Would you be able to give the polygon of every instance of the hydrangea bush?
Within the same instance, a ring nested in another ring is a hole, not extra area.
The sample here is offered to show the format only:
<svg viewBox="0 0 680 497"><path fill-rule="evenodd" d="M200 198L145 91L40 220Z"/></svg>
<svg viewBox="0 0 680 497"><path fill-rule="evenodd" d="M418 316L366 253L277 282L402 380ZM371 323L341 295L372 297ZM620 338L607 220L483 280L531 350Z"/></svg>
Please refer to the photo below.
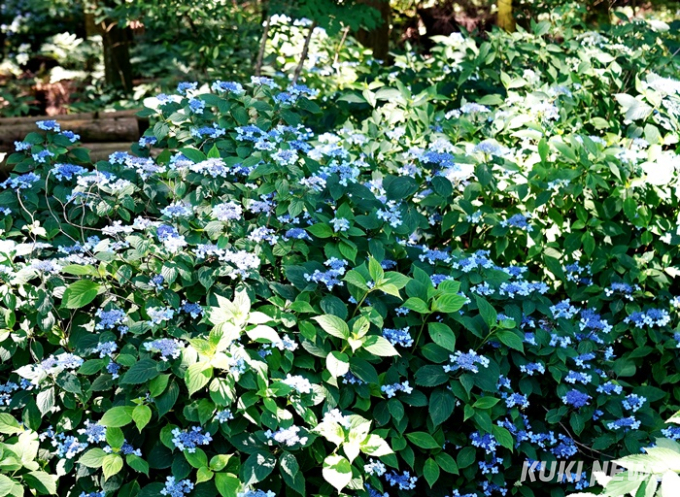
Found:
<svg viewBox="0 0 680 497"><path fill-rule="evenodd" d="M86 497L338 495L393 496L565 495L588 482L519 483L524 462L607 459L638 452L657 437L680 438L663 420L680 408L678 306L674 280L680 273L677 173L679 83L662 75L670 69L663 34L657 34L660 53L650 71L621 69L627 51L604 57L614 41L598 39L573 70L531 72L533 52L517 55L511 71L491 71L503 37L543 44L556 34L544 23L532 34L499 35L482 45L454 36L441 43L438 63L457 68L420 92L396 80L339 97L338 109L358 108L342 126L330 128L313 90L303 85L285 88L264 77L249 82L180 83L176 93L149 100L147 114L155 123L138 144L93 165L73 134L48 120L16 147L13 175L1 184L2 232L0 245L2 450L14 465L0 465L0 488L19 497L24 484L41 493ZM488 88L474 101L466 87L470 82Z"/></svg>

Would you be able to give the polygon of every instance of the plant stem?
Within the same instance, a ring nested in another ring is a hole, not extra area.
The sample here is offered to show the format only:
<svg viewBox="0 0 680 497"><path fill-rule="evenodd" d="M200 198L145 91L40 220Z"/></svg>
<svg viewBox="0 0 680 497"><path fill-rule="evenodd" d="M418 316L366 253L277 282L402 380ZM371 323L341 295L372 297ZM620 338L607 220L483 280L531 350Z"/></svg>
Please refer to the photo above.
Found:
<svg viewBox="0 0 680 497"><path fill-rule="evenodd" d="M317 24L316 21L313 21L309 29L303 48L299 63L296 68L292 82L292 86L296 84L302 71L304 63L307 57L312 36L315 28Z"/></svg>

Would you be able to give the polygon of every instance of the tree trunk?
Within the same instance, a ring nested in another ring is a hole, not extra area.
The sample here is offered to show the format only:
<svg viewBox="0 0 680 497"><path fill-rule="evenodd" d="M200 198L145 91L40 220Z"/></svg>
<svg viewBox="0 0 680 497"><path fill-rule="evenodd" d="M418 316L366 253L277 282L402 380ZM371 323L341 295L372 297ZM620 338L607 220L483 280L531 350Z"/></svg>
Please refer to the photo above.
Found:
<svg viewBox="0 0 680 497"><path fill-rule="evenodd" d="M508 32L514 32L516 27L513 12L512 0L498 0L498 12L497 23L498 27Z"/></svg>
<svg viewBox="0 0 680 497"><path fill-rule="evenodd" d="M85 25L86 35L88 38L96 35L101 35L102 39L105 70L105 81L107 85L119 88L127 92L131 92L133 87L132 80L132 68L130 59L129 46L132 40L132 34L130 28L121 28L115 21L107 20L100 23L96 22L94 13L85 13Z"/></svg>
<svg viewBox="0 0 680 497"><path fill-rule="evenodd" d="M389 40L390 28L391 10L389 0L358 0L363 4L367 5L374 8L379 11L381 19L381 23L373 29L369 30L362 29L358 31L356 38L364 46L373 50L373 56L377 59L387 61L389 54Z"/></svg>
<svg viewBox="0 0 680 497"><path fill-rule="evenodd" d="M105 70L105 80L107 84L115 87L120 88L126 92L131 92L133 87L132 80L132 68L130 59L129 46L131 39L131 34L129 29L119 27L117 23L112 22L104 27L102 35L103 39Z"/></svg>
<svg viewBox="0 0 680 497"><path fill-rule="evenodd" d="M598 25L606 25L611 23L611 8L614 3L614 0L595 0L588 3L588 14L587 21L590 23L594 23Z"/></svg>

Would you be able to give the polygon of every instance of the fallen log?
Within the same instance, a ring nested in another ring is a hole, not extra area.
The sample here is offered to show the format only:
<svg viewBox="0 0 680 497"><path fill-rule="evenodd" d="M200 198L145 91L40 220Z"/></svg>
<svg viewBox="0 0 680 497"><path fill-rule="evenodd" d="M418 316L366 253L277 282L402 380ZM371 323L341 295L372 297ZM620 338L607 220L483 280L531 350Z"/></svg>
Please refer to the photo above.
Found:
<svg viewBox="0 0 680 497"><path fill-rule="evenodd" d="M94 112L67 114L52 116L38 116L18 117L0 118L0 128L6 125L23 124L34 124L38 121L47 120L54 120L61 123L65 123L68 121L87 120L102 119L117 119L133 117L143 121L147 118L139 118L135 116L139 111L139 109L128 110L111 112ZM64 124L63 128L67 127Z"/></svg>

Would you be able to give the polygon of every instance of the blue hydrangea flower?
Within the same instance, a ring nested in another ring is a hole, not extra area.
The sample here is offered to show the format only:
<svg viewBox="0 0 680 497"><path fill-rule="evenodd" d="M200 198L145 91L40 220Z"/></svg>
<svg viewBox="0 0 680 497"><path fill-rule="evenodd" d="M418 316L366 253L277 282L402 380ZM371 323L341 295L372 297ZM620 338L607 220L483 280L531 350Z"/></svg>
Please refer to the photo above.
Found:
<svg viewBox="0 0 680 497"><path fill-rule="evenodd" d="M36 124L38 128L45 131L49 131L58 132L61 130L60 126L58 122L54 120L45 120L43 121L37 121Z"/></svg>
<svg viewBox="0 0 680 497"><path fill-rule="evenodd" d="M634 416L629 416L616 420L613 422L607 423L607 427L611 430L616 431L620 429L627 431L631 429L636 431L640 426L640 421L636 420Z"/></svg>
<svg viewBox="0 0 680 497"><path fill-rule="evenodd" d="M78 176L87 172L87 169L80 166L69 164L55 164L52 170L52 173L57 180L61 181L65 179L70 180L77 176Z"/></svg>
<svg viewBox="0 0 680 497"><path fill-rule="evenodd" d="M45 149L33 154L32 153L32 157L36 162L41 163L46 163L46 159L49 157L53 157L55 154L50 151Z"/></svg>
<svg viewBox="0 0 680 497"><path fill-rule="evenodd" d="M385 328L382 333L385 338L394 346L399 346L407 348L412 346L414 342L409 332L409 327L401 329L395 329Z"/></svg>
<svg viewBox="0 0 680 497"><path fill-rule="evenodd" d="M545 374L545 366L541 363L527 363L529 364L519 366L520 371L532 377L536 371L540 374Z"/></svg>
<svg viewBox="0 0 680 497"><path fill-rule="evenodd" d="M451 364L443 366L445 372L452 372L461 369L475 373L479 372L477 365L478 364L487 369L490 363L489 359L474 352L471 348L468 353L463 353L460 351L456 351L454 355L450 355L450 362Z"/></svg>
<svg viewBox="0 0 680 497"><path fill-rule="evenodd" d="M211 89L216 92L221 93L228 92L233 93L237 95L242 95L245 91L240 83L232 82L225 82L218 80L211 85Z"/></svg>
<svg viewBox="0 0 680 497"><path fill-rule="evenodd" d="M666 325L670 322L670 316L667 310L660 309L649 309L645 312L637 311L624 319L624 323L633 323L636 327L641 328L645 326L654 327L653 326L662 327Z"/></svg>
<svg viewBox="0 0 680 497"><path fill-rule="evenodd" d="M186 95L187 91L192 91L197 89L198 83L196 82L180 82L177 87L177 92L182 95Z"/></svg>
<svg viewBox="0 0 680 497"><path fill-rule="evenodd" d="M119 377L120 365L112 361L107 364L106 369L108 373L112 375L112 379L115 379Z"/></svg>
<svg viewBox="0 0 680 497"><path fill-rule="evenodd" d="M80 135L75 133L71 131L66 130L66 131L61 132L61 135L65 137L72 143L74 143L80 140Z"/></svg>
<svg viewBox="0 0 680 497"><path fill-rule="evenodd" d="M418 479L416 476L411 476L409 471L404 471L401 475L395 471L392 472L385 474L385 479L392 487L397 486L401 490L414 490Z"/></svg>
<svg viewBox="0 0 680 497"><path fill-rule="evenodd" d="M73 436L67 436L60 432L52 441L52 445L56 448L56 453L59 458L72 459L78 454L86 449L88 445L87 443L83 443Z"/></svg>
<svg viewBox="0 0 680 497"><path fill-rule="evenodd" d="M99 358L103 358L107 356L111 356L117 351L118 347L115 341L108 341L106 342L102 342L98 344L94 351L99 353Z"/></svg>
<svg viewBox="0 0 680 497"><path fill-rule="evenodd" d="M164 488L160 492L161 494L168 497L184 497L190 493L194 489L194 485L191 481L187 479L177 482L174 476L167 476Z"/></svg>
<svg viewBox="0 0 680 497"><path fill-rule="evenodd" d="M40 176L32 172L21 175L12 177L5 180L4 182L0 183L0 187L5 188L10 188L16 191L29 188L35 183L41 180Z"/></svg>
<svg viewBox="0 0 680 497"><path fill-rule="evenodd" d="M377 461L372 458L370 458L368 463L364 465L364 471L370 475L374 475L379 477L385 474L386 470L385 464L378 460Z"/></svg>
<svg viewBox="0 0 680 497"><path fill-rule="evenodd" d="M230 202L215 205L212 209L212 213L215 218L220 221L226 222L234 220L238 220L242 218L243 212L242 207L231 200Z"/></svg>
<svg viewBox="0 0 680 497"><path fill-rule="evenodd" d="M184 344L180 341L176 339L162 338L144 344L144 348L148 351L157 352L161 352L161 358L166 361L170 358L174 359L178 358L181 354Z"/></svg>
<svg viewBox="0 0 680 497"><path fill-rule="evenodd" d="M498 446L495 437L491 434L488 433L483 435L476 431L470 435L471 444L475 447L481 448L488 454L495 454Z"/></svg>
<svg viewBox="0 0 680 497"><path fill-rule="evenodd" d="M85 428L79 429L78 433L82 435L86 435L88 443L98 443L106 441L106 427L96 423L86 420L85 423Z"/></svg>
<svg viewBox="0 0 680 497"><path fill-rule="evenodd" d="M614 394L619 395L621 394L623 389L622 386L615 384L609 381L597 387L597 393L602 393L606 395L610 395Z"/></svg>
<svg viewBox="0 0 680 497"><path fill-rule="evenodd" d="M645 397L632 393L627 396L622 401L622 405L624 409L634 412L638 411L643 405L647 400Z"/></svg>
<svg viewBox="0 0 680 497"><path fill-rule="evenodd" d="M506 405L509 409L516 406L522 409L529 407L530 404L527 396L517 393L513 393L505 398Z"/></svg>
<svg viewBox="0 0 680 497"><path fill-rule="evenodd" d="M196 303L191 303L186 300L182 301L181 311L191 315L191 317L195 319L202 315L203 311L202 307Z"/></svg>
<svg viewBox="0 0 680 497"><path fill-rule="evenodd" d="M566 393L562 398L562 401L567 405L572 405L576 410L586 405L588 405L589 401L592 397L588 395L577 390L574 389Z"/></svg>
<svg viewBox="0 0 680 497"><path fill-rule="evenodd" d="M191 111L192 112L196 114L203 114L205 107L205 102L199 99L195 98L191 98L189 101L189 107Z"/></svg>
<svg viewBox="0 0 680 497"><path fill-rule="evenodd" d="M403 381L405 382L381 386L381 391L388 397L386 398L391 398L395 396L397 392L402 391L407 394L411 393L413 389L410 386L408 381Z"/></svg>
<svg viewBox="0 0 680 497"><path fill-rule="evenodd" d="M585 385L590 383L593 380L591 375L580 372L573 371L569 371L565 378L565 382L573 384L580 383Z"/></svg>
<svg viewBox="0 0 680 497"><path fill-rule="evenodd" d="M231 420L235 419L230 409L226 409L224 410L218 411L215 416L215 419L220 423L224 423L230 420Z"/></svg>
<svg viewBox="0 0 680 497"><path fill-rule="evenodd" d="M182 430L178 428L173 429L171 433L173 434L172 442L175 447L181 451L187 450L190 453L195 453L197 446L208 445L212 440L210 433L203 433L202 428L198 426L195 426L188 430Z"/></svg>

